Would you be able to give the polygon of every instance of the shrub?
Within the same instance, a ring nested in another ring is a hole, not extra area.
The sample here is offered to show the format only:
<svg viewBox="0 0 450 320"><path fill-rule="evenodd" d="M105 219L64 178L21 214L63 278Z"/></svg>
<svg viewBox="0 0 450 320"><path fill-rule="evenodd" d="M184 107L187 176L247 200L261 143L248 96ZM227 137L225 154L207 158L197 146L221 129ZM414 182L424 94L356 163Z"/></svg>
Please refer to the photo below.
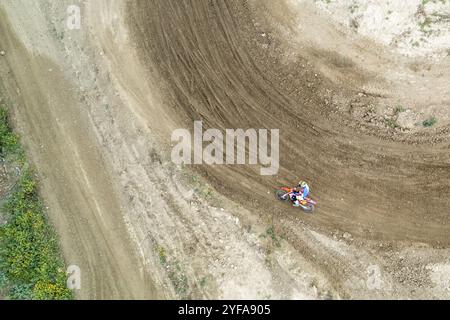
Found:
<svg viewBox="0 0 450 320"><path fill-rule="evenodd" d="M9 121L8 114L6 109L0 106L0 153L1 155L18 153L20 148L18 137L13 133L9 125Z"/></svg>
<svg viewBox="0 0 450 320"><path fill-rule="evenodd" d="M428 119L423 121L422 125L425 127L432 127L437 121L438 120L434 117L432 117Z"/></svg>
<svg viewBox="0 0 450 320"><path fill-rule="evenodd" d="M46 220L35 189L36 184L32 177L31 173L27 170L23 175L17 188L4 207L9 215L9 222L0 228L0 268L13 283L30 284L33 289L33 298L70 297L72 293L65 286L66 277L63 271L63 264L59 256L59 249L55 233ZM24 296L18 293L13 296Z"/></svg>
<svg viewBox="0 0 450 320"><path fill-rule="evenodd" d="M72 299L72 293L66 286L66 276L63 263L59 253L59 248L56 234L53 229L48 223L36 189L37 184L32 171L27 168L27 164L23 160L20 178L11 194L3 207L3 212L7 217L8 222L0 227L0 289L11 299ZM0 108L0 152L3 157L23 154L18 139L12 132L8 124L6 109Z"/></svg>
<svg viewBox="0 0 450 320"><path fill-rule="evenodd" d="M406 110L403 106L399 105L397 106L396 106L394 110L394 114L397 116L398 115Z"/></svg>
<svg viewBox="0 0 450 320"><path fill-rule="evenodd" d="M72 294L67 288L64 281L51 282L47 281L39 281L34 286L32 294L32 298L36 300L67 300L72 299ZM63 280L65 279L60 279Z"/></svg>
<svg viewBox="0 0 450 320"><path fill-rule="evenodd" d="M30 300L32 297L32 284L16 284L11 287L10 290L8 298L14 300Z"/></svg>

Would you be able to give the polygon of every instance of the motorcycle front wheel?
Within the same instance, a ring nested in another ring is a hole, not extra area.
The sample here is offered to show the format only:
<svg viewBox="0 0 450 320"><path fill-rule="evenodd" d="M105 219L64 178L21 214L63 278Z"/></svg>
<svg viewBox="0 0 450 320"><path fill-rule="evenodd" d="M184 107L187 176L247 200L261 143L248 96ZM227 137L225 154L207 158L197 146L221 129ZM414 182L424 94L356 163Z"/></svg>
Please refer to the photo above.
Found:
<svg viewBox="0 0 450 320"><path fill-rule="evenodd" d="M300 206L305 213L313 213L315 209L314 205L312 204L308 204L305 206L302 205Z"/></svg>

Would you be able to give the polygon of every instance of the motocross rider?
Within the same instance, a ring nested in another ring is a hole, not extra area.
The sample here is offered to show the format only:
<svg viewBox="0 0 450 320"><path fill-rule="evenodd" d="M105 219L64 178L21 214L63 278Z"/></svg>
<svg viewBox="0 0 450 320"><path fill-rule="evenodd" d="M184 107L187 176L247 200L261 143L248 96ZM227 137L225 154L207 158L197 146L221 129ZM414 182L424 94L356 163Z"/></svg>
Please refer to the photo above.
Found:
<svg viewBox="0 0 450 320"><path fill-rule="evenodd" d="M300 181L298 185L294 188L292 193L291 194L291 198L294 207L299 207L301 202L302 201L307 197L310 191L309 185L304 181Z"/></svg>

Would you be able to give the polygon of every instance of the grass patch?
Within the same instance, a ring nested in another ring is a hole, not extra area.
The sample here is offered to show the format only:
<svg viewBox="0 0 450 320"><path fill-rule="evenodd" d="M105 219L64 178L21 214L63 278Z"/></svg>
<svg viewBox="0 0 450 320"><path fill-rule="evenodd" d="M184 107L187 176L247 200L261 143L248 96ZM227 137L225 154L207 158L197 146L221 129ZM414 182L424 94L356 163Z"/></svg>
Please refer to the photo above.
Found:
<svg viewBox="0 0 450 320"><path fill-rule="evenodd" d="M33 173L28 167L23 150L20 145L19 139L12 131L9 125L7 111L4 107L0 107L0 155L10 163L20 164L20 177L12 192L7 198L6 202L2 208L2 213L8 222L0 227L0 292L9 299L59 300L72 299L74 294L66 287L67 276L64 270L64 264L61 258L56 234L48 222L37 192L37 183Z"/></svg>

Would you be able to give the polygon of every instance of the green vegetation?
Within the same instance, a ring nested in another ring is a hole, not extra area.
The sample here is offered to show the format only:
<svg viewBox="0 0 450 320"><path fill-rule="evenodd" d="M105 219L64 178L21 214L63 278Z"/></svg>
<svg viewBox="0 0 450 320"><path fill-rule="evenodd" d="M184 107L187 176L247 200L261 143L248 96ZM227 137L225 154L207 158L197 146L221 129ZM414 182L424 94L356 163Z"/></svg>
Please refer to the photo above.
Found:
<svg viewBox="0 0 450 320"><path fill-rule="evenodd" d="M439 3L439 2L443 4L445 4L450 0L422 0L422 6L426 6L427 4L431 2L435 3Z"/></svg>
<svg viewBox="0 0 450 320"><path fill-rule="evenodd" d="M206 286L207 282L207 277L202 277L199 283L200 287L203 288Z"/></svg>
<svg viewBox="0 0 450 320"><path fill-rule="evenodd" d="M427 119L422 122L422 125L425 127L432 127L437 121L438 120L434 117L430 117L432 118Z"/></svg>
<svg viewBox="0 0 450 320"><path fill-rule="evenodd" d="M64 265L60 256L57 238L55 232L48 223L40 200L37 191L37 184L32 171L27 163L18 138L12 131L8 124L8 118L7 111L4 107L0 107L0 155L3 159L7 159L7 164L16 166L20 173L17 182L2 208L1 215L8 221L0 227L0 294L10 299L58 300L73 298L73 294L66 286L66 275L64 271Z"/></svg>
<svg viewBox="0 0 450 320"><path fill-rule="evenodd" d="M393 129L399 128L400 127L397 122L397 119L388 118L384 120L386 121L385 122L387 126Z"/></svg>
<svg viewBox="0 0 450 320"><path fill-rule="evenodd" d="M208 201L213 201L217 207L221 207L222 202L219 197L215 195L213 188L208 185L201 176L198 175L189 170L183 170L181 176L184 182L186 182L193 189L194 193L202 199ZM181 167L184 169L186 167Z"/></svg>
<svg viewBox="0 0 450 320"><path fill-rule="evenodd" d="M384 120L386 125L391 128L394 129L400 128L400 126L397 121L398 121L399 114L407 110L403 107L404 106L399 105L395 107L393 113L393 117L391 118L385 118Z"/></svg>
<svg viewBox="0 0 450 320"><path fill-rule="evenodd" d="M401 105L397 106L394 110L394 115L397 116L401 113L407 110L402 106Z"/></svg>
<svg viewBox="0 0 450 320"><path fill-rule="evenodd" d="M4 107L0 107L0 154L2 158L9 157L14 158L18 160L23 164L24 160L24 154L20 146L18 137L13 133L9 126L8 121L8 115L7 111Z"/></svg>
<svg viewBox="0 0 450 320"><path fill-rule="evenodd" d="M421 23L420 21L419 25L421 32L426 33L430 33L430 30L427 29L430 28L433 21L430 17L425 17L425 18Z"/></svg>
<svg viewBox="0 0 450 320"><path fill-rule="evenodd" d="M189 282L187 277L185 273L182 269L179 263L176 259L168 257L165 248L159 245L156 245L156 250L158 254L161 265L167 273L168 277L171 282L176 293L181 299L188 299L189 295Z"/></svg>
<svg viewBox="0 0 450 320"><path fill-rule="evenodd" d="M178 295L180 297L183 299L188 299L188 293L189 285L187 276L184 273L178 263L174 267L170 268L169 273L169 278L171 281L174 287L175 291Z"/></svg>
<svg viewBox="0 0 450 320"><path fill-rule="evenodd" d="M276 234L274 226L272 224L261 236L264 238L270 238L275 247L281 247L281 242L277 235Z"/></svg>
<svg viewBox="0 0 450 320"><path fill-rule="evenodd" d="M165 266L167 263L167 256L166 252L164 248L160 246L157 247L158 253L158 254L160 261L161 265Z"/></svg>
<svg viewBox="0 0 450 320"><path fill-rule="evenodd" d="M195 193L197 194L202 198L206 200L211 200L213 196L213 192L211 188L203 183L203 181L198 176L194 175L191 178L192 184L194 188Z"/></svg>

